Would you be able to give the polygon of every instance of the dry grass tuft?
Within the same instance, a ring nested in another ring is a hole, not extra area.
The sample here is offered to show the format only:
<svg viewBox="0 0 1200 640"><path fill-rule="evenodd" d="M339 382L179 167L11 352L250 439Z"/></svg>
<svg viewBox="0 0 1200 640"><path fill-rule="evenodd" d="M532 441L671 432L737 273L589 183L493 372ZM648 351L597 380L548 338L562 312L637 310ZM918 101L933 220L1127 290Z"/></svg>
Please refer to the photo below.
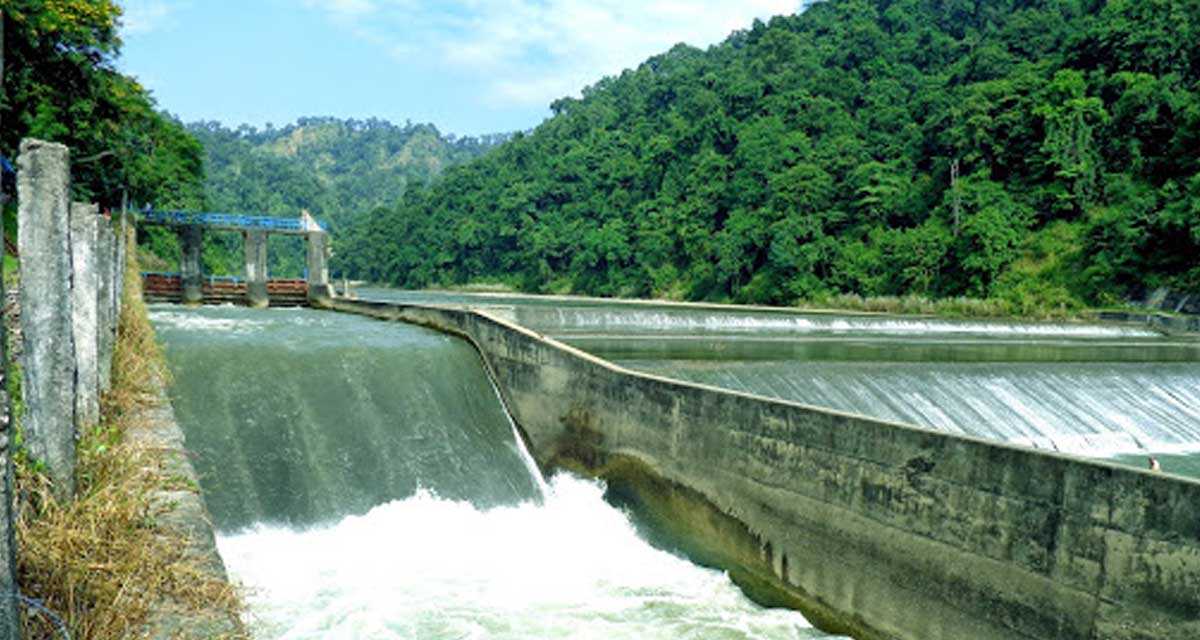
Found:
<svg viewBox="0 0 1200 640"><path fill-rule="evenodd" d="M56 501L37 466L17 457L16 476L19 498L17 525L19 579L25 594L39 599L64 620L73 638L103 640L146 636L149 618L166 603L174 611L213 614L231 622L239 619L243 609L240 593L191 552L182 535L160 524L170 506L157 497L160 491L190 489L168 470L167 453L127 440L124 435L140 428L144 408L153 402L167 372L161 349L156 341L141 296L136 260L131 259L126 266L123 308L119 323L121 336L115 352L112 390L104 396L102 424L84 435L78 445L77 498L66 504ZM40 616L27 616L25 638L54 638L54 629ZM245 637L241 631L224 637Z"/></svg>

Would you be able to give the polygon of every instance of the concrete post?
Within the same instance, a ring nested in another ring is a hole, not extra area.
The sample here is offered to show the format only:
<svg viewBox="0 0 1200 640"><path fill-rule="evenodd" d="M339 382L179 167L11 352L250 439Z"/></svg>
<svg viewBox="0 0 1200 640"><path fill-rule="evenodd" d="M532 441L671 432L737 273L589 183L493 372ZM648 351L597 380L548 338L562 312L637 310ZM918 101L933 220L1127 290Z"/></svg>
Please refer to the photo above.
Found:
<svg viewBox="0 0 1200 640"><path fill-rule="evenodd" d="M7 594L15 593L17 586L15 571L16 564L15 551L16 547L12 507L14 493L11 454L10 404L7 392L7 376L10 369L8 361L6 323L3 309L6 305L0 303L0 484L0 558L0 593ZM18 640L22 634L15 597L2 597L0 601L0 640ZM3 10L0 10L0 93L2 93L3 61ZM7 300L4 289L3 278L0 278L0 301ZM0 263L4 260L5 243L0 241ZM3 216L0 214L0 238L3 238ZM0 196L0 210L7 197Z"/></svg>
<svg viewBox="0 0 1200 640"><path fill-rule="evenodd" d="M115 285L114 272L116 256L115 237L109 220L97 217L98 226L96 260L97 264L98 284L96 291L97 321L98 329L94 343L97 351L98 383L101 391L108 391L111 386L111 367L115 338L116 319L113 302Z"/></svg>
<svg viewBox="0 0 1200 640"><path fill-rule="evenodd" d="M182 300L184 304L197 305L203 303L203 293L202 288L203 280L202 259L203 237L203 228L197 225L188 225L180 228L178 233L181 247L181 258L180 263L182 286Z"/></svg>
<svg viewBox="0 0 1200 640"><path fill-rule="evenodd" d="M113 331L115 336L118 332L125 283L126 257L127 249L130 243L129 237L132 229L130 224L129 215L123 206L116 231L117 235L116 260L114 266L114 324Z"/></svg>
<svg viewBox="0 0 1200 640"><path fill-rule="evenodd" d="M71 289L73 310L73 338L76 368L75 419L76 431L81 433L99 422L99 356L98 352L100 325L98 295L100 284L107 274L97 269L107 269L108 263L97 255L106 253L105 245L99 243L98 207L93 204L73 203L70 208L70 234L72 277Z"/></svg>
<svg viewBox="0 0 1200 640"><path fill-rule="evenodd" d="M75 357L72 321L73 309L71 290L71 254L69 227L69 152L66 146L26 138L20 146L18 185L19 213L18 243L20 254L20 294L25 406L24 427L29 451L33 458L44 462L56 493L64 500L74 494L75 434Z"/></svg>
<svg viewBox="0 0 1200 640"><path fill-rule="evenodd" d="M310 305L317 307L329 307L332 302L332 290L329 280L327 261L329 256L328 236L324 231L307 233L307 244L308 298Z"/></svg>
<svg viewBox="0 0 1200 640"><path fill-rule="evenodd" d="M253 308L266 308L269 304L269 299L267 287L268 274L267 267L267 232L262 230L250 230L244 232L245 272L248 305Z"/></svg>

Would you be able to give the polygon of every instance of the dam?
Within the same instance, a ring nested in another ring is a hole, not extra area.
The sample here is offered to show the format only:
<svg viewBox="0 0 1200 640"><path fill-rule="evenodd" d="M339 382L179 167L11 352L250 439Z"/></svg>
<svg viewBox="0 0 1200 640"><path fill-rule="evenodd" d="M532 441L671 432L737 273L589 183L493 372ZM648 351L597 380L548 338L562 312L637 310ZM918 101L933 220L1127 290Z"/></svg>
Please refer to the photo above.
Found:
<svg viewBox="0 0 1200 640"><path fill-rule="evenodd" d="M951 434L1141 466L1147 452L1164 455L1167 472L1188 474L1198 438L1195 343L1132 327L924 321L821 314L800 314L586 303L516 297L364 291L364 297L477 309L500 324L457 314L364 303L344 310L433 326L472 338L484 358L465 342L416 326L311 311L157 307L152 314L178 382L173 397L220 533L220 548L233 575L254 587L261 637L631 637L827 638L796 612L755 606L722 574L646 546L645 536L718 567L730 558L714 548L673 546L671 523L654 520L697 497L667 484L649 493L631 485L626 449L591 430L608 420L620 438L639 437L619 411L585 406L579 400L608 382L582 354L571 365L535 342L543 334L650 375L640 394L657 393L659 376L702 383L666 405L701 402L722 421L733 417L742 399L710 400L703 389L720 387L757 397L827 406L852 414L919 424ZM731 577L760 601L797 605L761 588L772 571L788 590L810 579L836 586L831 567L865 571L848 548L826 543L823 562L804 567L795 537L764 529L739 533L727 522L702 517L681 527L704 530L699 537L739 541L742 563L767 565ZM967 605L920 613L905 624L931 633L890 635L829 623L821 606L799 606L816 622L859 637L952 637L944 629L977 628L979 637L1076 637L1074 628L1094 625L1095 608L1072 617L1043 606L1046 586L1017 573L997 574L1031 593L1016 633L998 633ZM1005 531L1026 487L1009 469L1019 457L1000 449L995 478L997 544L982 554L995 559L1025 555L1038 576L1069 569L1082 579L1087 573L1074 556L1087 535L1075 514L1049 567L1036 559L1041 541ZM961 504L969 497L945 481L971 467L918 456L908 489L863 476L862 490L876 516L915 500L903 527L919 522L924 492ZM897 605L875 584L847 596L869 615ZM951 577L926 569L910 578L920 590L946 600ZM546 388L566 383L560 370L585 383L547 410ZM530 454L542 468L578 468L608 481L606 485L561 472L543 483ZM1049 457L1044 472L1054 486L1076 470ZM856 526L848 513L822 507L833 531ZM548 424L564 428L589 448L568 450ZM772 408L766 427L791 430L794 418ZM689 447L711 452L712 443L670 444L686 465ZM1186 528L1187 512L1162 513L1163 526ZM779 462L775 444L755 449L767 465ZM828 449L828 463L850 473L839 450ZM508 334L507 320L532 330L528 338ZM955 450L954 458L976 456L972 446ZM808 452L788 454L812 466ZM965 533L972 523L946 522ZM743 521L770 522L750 512ZM996 606L977 593L981 608ZM798 503L819 508L810 496Z"/></svg>
<svg viewBox="0 0 1200 640"><path fill-rule="evenodd" d="M464 341L426 329L304 309L186 308L156 304L150 312L175 377L171 400L184 430L218 534L218 547L232 577L250 587L253 627L257 638L680 638L835 638L814 629L800 613L755 605L720 571L701 567L644 543L628 514L604 502L602 484L564 473L544 481L525 451L474 350Z"/></svg>

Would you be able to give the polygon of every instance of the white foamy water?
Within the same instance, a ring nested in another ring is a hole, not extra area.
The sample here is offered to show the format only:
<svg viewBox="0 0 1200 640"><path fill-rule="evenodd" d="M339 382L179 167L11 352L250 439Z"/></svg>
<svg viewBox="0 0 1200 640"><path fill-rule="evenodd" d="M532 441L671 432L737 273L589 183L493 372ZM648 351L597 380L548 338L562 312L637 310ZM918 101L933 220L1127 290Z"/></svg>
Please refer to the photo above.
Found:
<svg viewBox="0 0 1200 640"><path fill-rule="evenodd" d="M1190 453L1200 451L1200 367L1189 363L966 363L742 362L623 361L632 368L751 393L998 441L1095 457L1135 453Z"/></svg>
<svg viewBox="0 0 1200 640"><path fill-rule="evenodd" d="M217 542L231 575L251 589L252 624L257 639L419 639L423 640L510 639L769 639L830 637L813 629L798 612L763 609L750 602L722 572L705 569L642 542L626 515L603 501L600 484L561 474L551 481L545 501L482 511L465 502L445 501L425 492L377 507L362 517L349 517L331 526L306 531L260 526L238 534L221 536Z"/></svg>
<svg viewBox="0 0 1200 640"><path fill-rule="evenodd" d="M547 332L586 332L599 333L642 332L704 334L858 334L896 336L917 335L968 335L1019 338L1068 338L1087 339L1125 337L1159 337L1156 332L1142 328L1108 325L1031 323L911 319L892 317L774 314L743 312L713 312L693 310L664 310L617 308L569 307L563 308L496 306L485 310L513 321Z"/></svg>
<svg viewBox="0 0 1200 640"><path fill-rule="evenodd" d="M201 314L191 310L170 311L160 308L151 308L150 317L155 325L175 329L202 332L226 332L244 334L256 332L270 324L264 320L257 321L244 318L221 317Z"/></svg>

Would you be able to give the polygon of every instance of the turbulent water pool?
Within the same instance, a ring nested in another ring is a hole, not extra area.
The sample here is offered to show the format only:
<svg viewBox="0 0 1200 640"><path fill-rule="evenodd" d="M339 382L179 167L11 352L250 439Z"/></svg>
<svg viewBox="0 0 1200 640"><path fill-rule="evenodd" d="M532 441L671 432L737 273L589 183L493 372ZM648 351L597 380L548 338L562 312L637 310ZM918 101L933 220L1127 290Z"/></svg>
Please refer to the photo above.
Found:
<svg viewBox="0 0 1200 640"><path fill-rule="evenodd" d="M250 589L251 625L256 638L418 638L422 639L547 638L779 639L831 637L815 630L797 612L765 609L749 601L722 572L700 567L645 543L628 514L605 503L600 483L560 474L544 485L534 472L475 354L466 343L420 328L325 312L155 306L150 311L175 379L171 396L218 530L218 546L232 577Z"/></svg>

